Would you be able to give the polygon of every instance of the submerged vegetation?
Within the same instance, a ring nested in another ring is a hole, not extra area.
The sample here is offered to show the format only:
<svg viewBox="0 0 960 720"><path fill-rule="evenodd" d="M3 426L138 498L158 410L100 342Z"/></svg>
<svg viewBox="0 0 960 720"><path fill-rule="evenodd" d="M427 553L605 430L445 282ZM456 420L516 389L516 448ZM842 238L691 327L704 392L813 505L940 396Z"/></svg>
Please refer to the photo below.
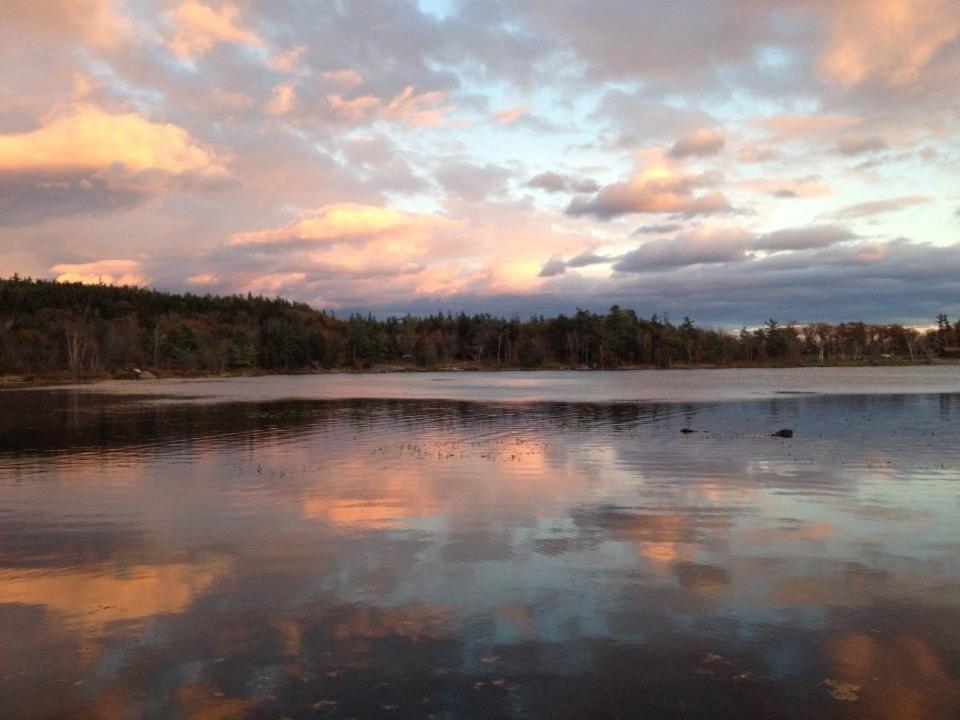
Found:
<svg viewBox="0 0 960 720"><path fill-rule="evenodd" d="M888 361L924 361L956 352L960 323L951 324L946 316L939 316L936 327L925 332L895 324L783 324L771 319L756 329L743 328L737 333L697 327L688 317L677 323L658 313L646 318L616 305L603 315L579 309L573 316L504 318L487 315L443 314L375 319L372 315L341 318L301 303L249 295L218 296L168 293L127 286L89 285L14 277L0 280L0 374L47 375L62 373L91 376L129 372L134 367L169 373L207 373L336 369L469 367L474 368L609 368L638 366L857 363Z"/></svg>

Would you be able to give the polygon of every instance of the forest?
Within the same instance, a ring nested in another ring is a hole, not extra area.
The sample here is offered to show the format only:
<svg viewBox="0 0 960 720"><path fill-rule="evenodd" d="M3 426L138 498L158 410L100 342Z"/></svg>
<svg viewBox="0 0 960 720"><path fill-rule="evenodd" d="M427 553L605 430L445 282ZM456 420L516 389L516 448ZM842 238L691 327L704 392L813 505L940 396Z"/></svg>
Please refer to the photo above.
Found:
<svg viewBox="0 0 960 720"><path fill-rule="evenodd" d="M129 377L135 367L161 376L334 370L563 368L602 369L633 367L726 366L927 362L956 355L960 325L941 314L930 329L923 331L897 324L879 325L860 322L800 324L769 319L759 325L734 332L697 326L687 316L677 323L661 313L644 316L616 305L603 314L581 309L570 315L501 318L485 314L442 314L377 319L371 315L354 314L343 318L298 302L250 295L221 296L168 293L136 287L67 283L15 276L0 280L0 376L43 377Z"/></svg>

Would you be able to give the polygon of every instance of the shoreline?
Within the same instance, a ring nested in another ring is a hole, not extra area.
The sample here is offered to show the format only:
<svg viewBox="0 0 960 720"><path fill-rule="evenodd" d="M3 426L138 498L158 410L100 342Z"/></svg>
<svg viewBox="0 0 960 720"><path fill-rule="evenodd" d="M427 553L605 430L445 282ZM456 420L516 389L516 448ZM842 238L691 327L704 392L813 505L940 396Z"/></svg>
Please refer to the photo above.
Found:
<svg viewBox="0 0 960 720"><path fill-rule="evenodd" d="M726 370L848 368L939 367L960 367L960 360L936 358L921 361L904 359L836 362L778 363L687 364L676 363L666 368L649 365L627 365L609 368L561 366L551 367L535 367L507 366L499 367L460 365L429 368L401 365L386 365L363 368L308 369L283 372L260 369L251 371L214 373L171 371L158 371L156 379L138 379L125 372L70 373L66 372L0 376L0 389L11 389L22 387L69 385L78 383L89 384L119 380L126 380L147 383L157 380L207 380L281 376L406 374L427 373L473 373L494 374L506 372L518 372L531 373L552 372L591 373L606 372Z"/></svg>

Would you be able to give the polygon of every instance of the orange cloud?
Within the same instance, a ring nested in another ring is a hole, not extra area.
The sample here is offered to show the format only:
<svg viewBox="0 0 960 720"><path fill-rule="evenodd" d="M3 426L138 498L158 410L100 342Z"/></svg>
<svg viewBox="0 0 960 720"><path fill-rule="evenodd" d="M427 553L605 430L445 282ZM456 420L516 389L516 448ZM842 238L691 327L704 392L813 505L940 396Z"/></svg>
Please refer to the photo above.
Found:
<svg viewBox="0 0 960 720"><path fill-rule="evenodd" d="M222 171L222 166L213 152L194 142L186 130L170 123L154 123L135 113L109 113L92 105L77 103L39 128L29 132L0 135L0 171L47 170L100 170L118 163L133 171L155 169L176 174L188 172L213 173Z"/></svg>
<svg viewBox="0 0 960 720"><path fill-rule="evenodd" d="M161 614L182 612L218 579L230 571L227 561L214 559L193 564L136 565L120 569L110 566L49 574L37 571L5 569L0 570L0 603L14 603L43 606L52 611L68 615L88 629L98 629L120 620L140 620Z"/></svg>
<svg viewBox="0 0 960 720"><path fill-rule="evenodd" d="M338 203L324 206L308 213L292 223L280 228L235 234L229 240L228 245L267 245L303 241L321 243L362 242L380 238L420 235L429 232L457 227L460 223L453 220L425 214L404 212L355 203Z"/></svg>
<svg viewBox="0 0 960 720"><path fill-rule="evenodd" d="M141 274L141 266L139 262L130 260L109 259L85 263L73 264L57 264L50 268L51 272L56 274L56 280L60 282L80 282L86 284L133 285L146 286L150 280Z"/></svg>
<svg viewBox="0 0 960 720"><path fill-rule="evenodd" d="M296 99L295 87L293 83L283 83L275 87L271 98L267 106L267 110L270 114L277 115L285 115L291 111Z"/></svg>
<svg viewBox="0 0 960 720"><path fill-rule="evenodd" d="M960 36L960 5L954 0L845 0L841 2L817 2L824 7L827 41L819 62L819 69L826 78L841 85L850 86L875 78L892 85L902 85L916 80L924 68L940 49Z"/></svg>
<svg viewBox="0 0 960 720"><path fill-rule="evenodd" d="M29 34L60 38L78 38L96 45L112 45L129 34L130 24L116 12L117 0L5 0L0 11L4 25L23 28Z"/></svg>
<svg viewBox="0 0 960 720"><path fill-rule="evenodd" d="M218 44L227 43L255 46L263 45L262 40L255 32L240 27L235 23L240 10L231 2L223 2L217 10L196 0L184 0L168 15L175 25L175 30L167 45L168 49L179 58L186 60L193 60L201 56Z"/></svg>
<svg viewBox="0 0 960 720"><path fill-rule="evenodd" d="M352 122L382 120L401 123L417 127L433 127L443 124L454 106L446 103L446 96L443 92L433 91L417 94L413 86L408 86L389 101L373 95L365 95L350 99L344 98L342 94L332 93L327 95L327 100L332 111L340 118Z"/></svg>

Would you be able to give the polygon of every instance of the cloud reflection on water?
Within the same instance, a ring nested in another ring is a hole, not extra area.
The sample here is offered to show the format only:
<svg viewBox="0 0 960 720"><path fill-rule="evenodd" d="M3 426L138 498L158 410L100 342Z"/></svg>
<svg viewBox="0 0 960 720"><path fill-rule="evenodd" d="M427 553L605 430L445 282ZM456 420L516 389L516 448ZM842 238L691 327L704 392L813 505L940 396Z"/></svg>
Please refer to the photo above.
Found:
<svg viewBox="0 0 960 720"><path fill-rule="evenodd" d="M726 717L747 706L755 716L951 717L960 707L960 573L953 413L940 396L808 397L725 404L517 405L398 401L272 402L253 404L163 404L53 392L13 394L18 420L5 426L0 458L0 646L8 657L56 657L51 663L22 662L0 676L0 698L13 717L309 717L366 717L476 712L494 717L604 717L628 705L653 717ZM860 685L856 704L833 699L824 678ZM787 423L800 431L791 443L768 437L768 431ZM685 424L705 432L682 436Z"/></svg>

